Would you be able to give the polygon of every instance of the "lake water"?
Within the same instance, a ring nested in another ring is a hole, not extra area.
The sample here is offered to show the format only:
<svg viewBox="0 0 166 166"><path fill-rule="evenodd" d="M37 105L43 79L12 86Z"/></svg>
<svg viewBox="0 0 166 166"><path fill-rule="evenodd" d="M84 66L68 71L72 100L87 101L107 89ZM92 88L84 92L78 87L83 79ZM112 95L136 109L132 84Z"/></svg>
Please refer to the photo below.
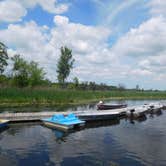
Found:
<svg viewBox="0 0 166 166"><path fill-rule="evenodd" d="M31 166L36 165L51 166L55 165L68 166L136 166L166 166L166 110L162 110L159 114L153 115L147 115L146 118L136 121L132 121L124 119L119 120L94 123L87 124L85 129L68 133L63 133L59 131L46 128L39 123L19 124L13 124L7 129L0 132L0 166ZM138 105L144 103L146 101L124 101L130 105ZM87 109L94 109L94 107L79 107L74 110Z"/></svg>

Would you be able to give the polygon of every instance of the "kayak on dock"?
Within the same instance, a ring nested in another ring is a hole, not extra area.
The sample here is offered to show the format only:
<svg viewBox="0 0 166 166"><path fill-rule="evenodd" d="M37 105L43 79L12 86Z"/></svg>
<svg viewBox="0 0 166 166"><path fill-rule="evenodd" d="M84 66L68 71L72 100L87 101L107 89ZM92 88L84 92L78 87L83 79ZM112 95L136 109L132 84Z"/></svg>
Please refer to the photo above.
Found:
<svg viewBox="0 0 166 166"><path fill-rule="evenodd" d="M47 127L54 128L65 131L72 129L76 127L80 127L85 125L85 121L80 120L79 118L75 116L76 115L72 113L67 116L62 115L64 114L53 115L52 117L44 119L42 119L43 122Z"/></svg>
<svg viewBox="0 0 166 166"><path fill-rule="evenodd" d="M113 104L109 105L105 104L101 101L97 104L97 109L100 110L106 110L113 109L126 108L127 106L127 104Z"/></svg>
<svg viewBox="0 0 166 166"><path fill-rule="evenodd" d="M0 129L7 126L9 121L10 120L0 119Z"/></svg>

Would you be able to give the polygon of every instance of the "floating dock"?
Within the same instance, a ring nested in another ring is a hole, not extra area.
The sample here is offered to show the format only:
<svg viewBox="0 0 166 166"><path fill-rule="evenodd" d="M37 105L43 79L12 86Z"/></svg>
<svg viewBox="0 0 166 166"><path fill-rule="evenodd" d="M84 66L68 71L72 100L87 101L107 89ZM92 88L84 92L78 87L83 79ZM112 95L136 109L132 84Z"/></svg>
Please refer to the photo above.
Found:
<svg viewBox="0 0 166 166"><path fill-rule="evenodd" d="M65 115L69 114L71 112L27 112L29 113L25 112L27 113L0 113L0 119L6 119L11 121L9 122L25 122L40 121L40 119L48 118L54 115L62 114Z"/></svg>
<svg viewBox="0 0 166 166"><path fill-rule="evenodd" d="M156 104L145 104L147 105L128 107L119 109L107 110L100 110L84 111L66 112L38 112L20 113L0 113L0 119L6 119L11 121L9 122L26 122L39 121L42 119L51 117L51 116L60 114L67 115L71 113L73 113L77 115L80 119L87 121L95 121L104 120L115 119L122 116L133 117L137 118L147 113L158 112L156 111L163 109L161 108L166 108L166 105L159 104L155 103Z"/></svg>

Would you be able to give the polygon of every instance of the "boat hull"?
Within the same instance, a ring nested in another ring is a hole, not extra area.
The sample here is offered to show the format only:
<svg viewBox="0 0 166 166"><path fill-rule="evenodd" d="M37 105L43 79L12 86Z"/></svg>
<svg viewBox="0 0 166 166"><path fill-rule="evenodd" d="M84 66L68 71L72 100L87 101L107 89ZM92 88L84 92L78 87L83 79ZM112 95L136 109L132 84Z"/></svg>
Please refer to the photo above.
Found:
<svg viewBox="0 0 166 166"><path fill-rule="evenodd" d="M70 125L63 125L56 123L45 121L43 121L43 124L48 127L51 128L60 130L65 131L67 131L73 128L74 126L72 125L68 126Z"/></svg>
<svg viewBox="0 0 166 166"><path fill-rule="evenodd" d="M116 109L125 108L128 106L126 104L116 105L108 105L102 104L98 104L97 106L98 110L105 110Z"/></svg>
<svg viewBox="0 0 166 166"><path fill-rule="evenodd" d="M3 128L7 126L9 121L7 120L0 120L0 128Z"/></svg>
<svg viewBox="0 0 166 166"><path fill-rule="evenodd" d="M117 113L118 114L113 114L107 115L109 114L105 115L99 115L101 114L97 115L99 114L93 115L89 114L88 116L88 114L82 115L79 116L80 119L87 121L95 121L106 120L110 120L119 118L119 114Z"/></svg>

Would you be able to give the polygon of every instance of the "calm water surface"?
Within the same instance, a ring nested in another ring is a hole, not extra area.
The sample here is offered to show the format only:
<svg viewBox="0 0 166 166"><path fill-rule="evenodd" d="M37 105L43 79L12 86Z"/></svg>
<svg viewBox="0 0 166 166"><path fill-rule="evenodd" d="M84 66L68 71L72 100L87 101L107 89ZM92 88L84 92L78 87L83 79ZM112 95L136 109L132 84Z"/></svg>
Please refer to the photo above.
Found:
<svg viewBox="0 0 166 166"><path fill-rule="evenodd" d="M12 125L7 129L0 132L0 166L17 166L21 165L25 166L42 165L50 166L55 165L70 166L94 166L98 165L118 166L166 166L166 112L164 110L157 115L147 115L147 117L139 121L131 121L123 119L110 122L90 123L82 130L69 133L64 133L47 128L38 123L32 124L16 124Z"/></svg>
<svg viewBox="0 0 166 166"><path fill-rule="evenodd" d="M52 111L78 111L93 110L97 108L96 106L98 102L94 102L94 103L84 105L76 106L66 105L64 106L60 105L62 106L45 107L41 106L43 107L38 106L34 107L10 107L0 108L0 113L3 112L34 112ZM127 104L129 106L134 106L141 105L147 103L159 102L163 102L166 103L166 100L110 100L112 101L107 101L104 103L109 104Z"/></svg>

